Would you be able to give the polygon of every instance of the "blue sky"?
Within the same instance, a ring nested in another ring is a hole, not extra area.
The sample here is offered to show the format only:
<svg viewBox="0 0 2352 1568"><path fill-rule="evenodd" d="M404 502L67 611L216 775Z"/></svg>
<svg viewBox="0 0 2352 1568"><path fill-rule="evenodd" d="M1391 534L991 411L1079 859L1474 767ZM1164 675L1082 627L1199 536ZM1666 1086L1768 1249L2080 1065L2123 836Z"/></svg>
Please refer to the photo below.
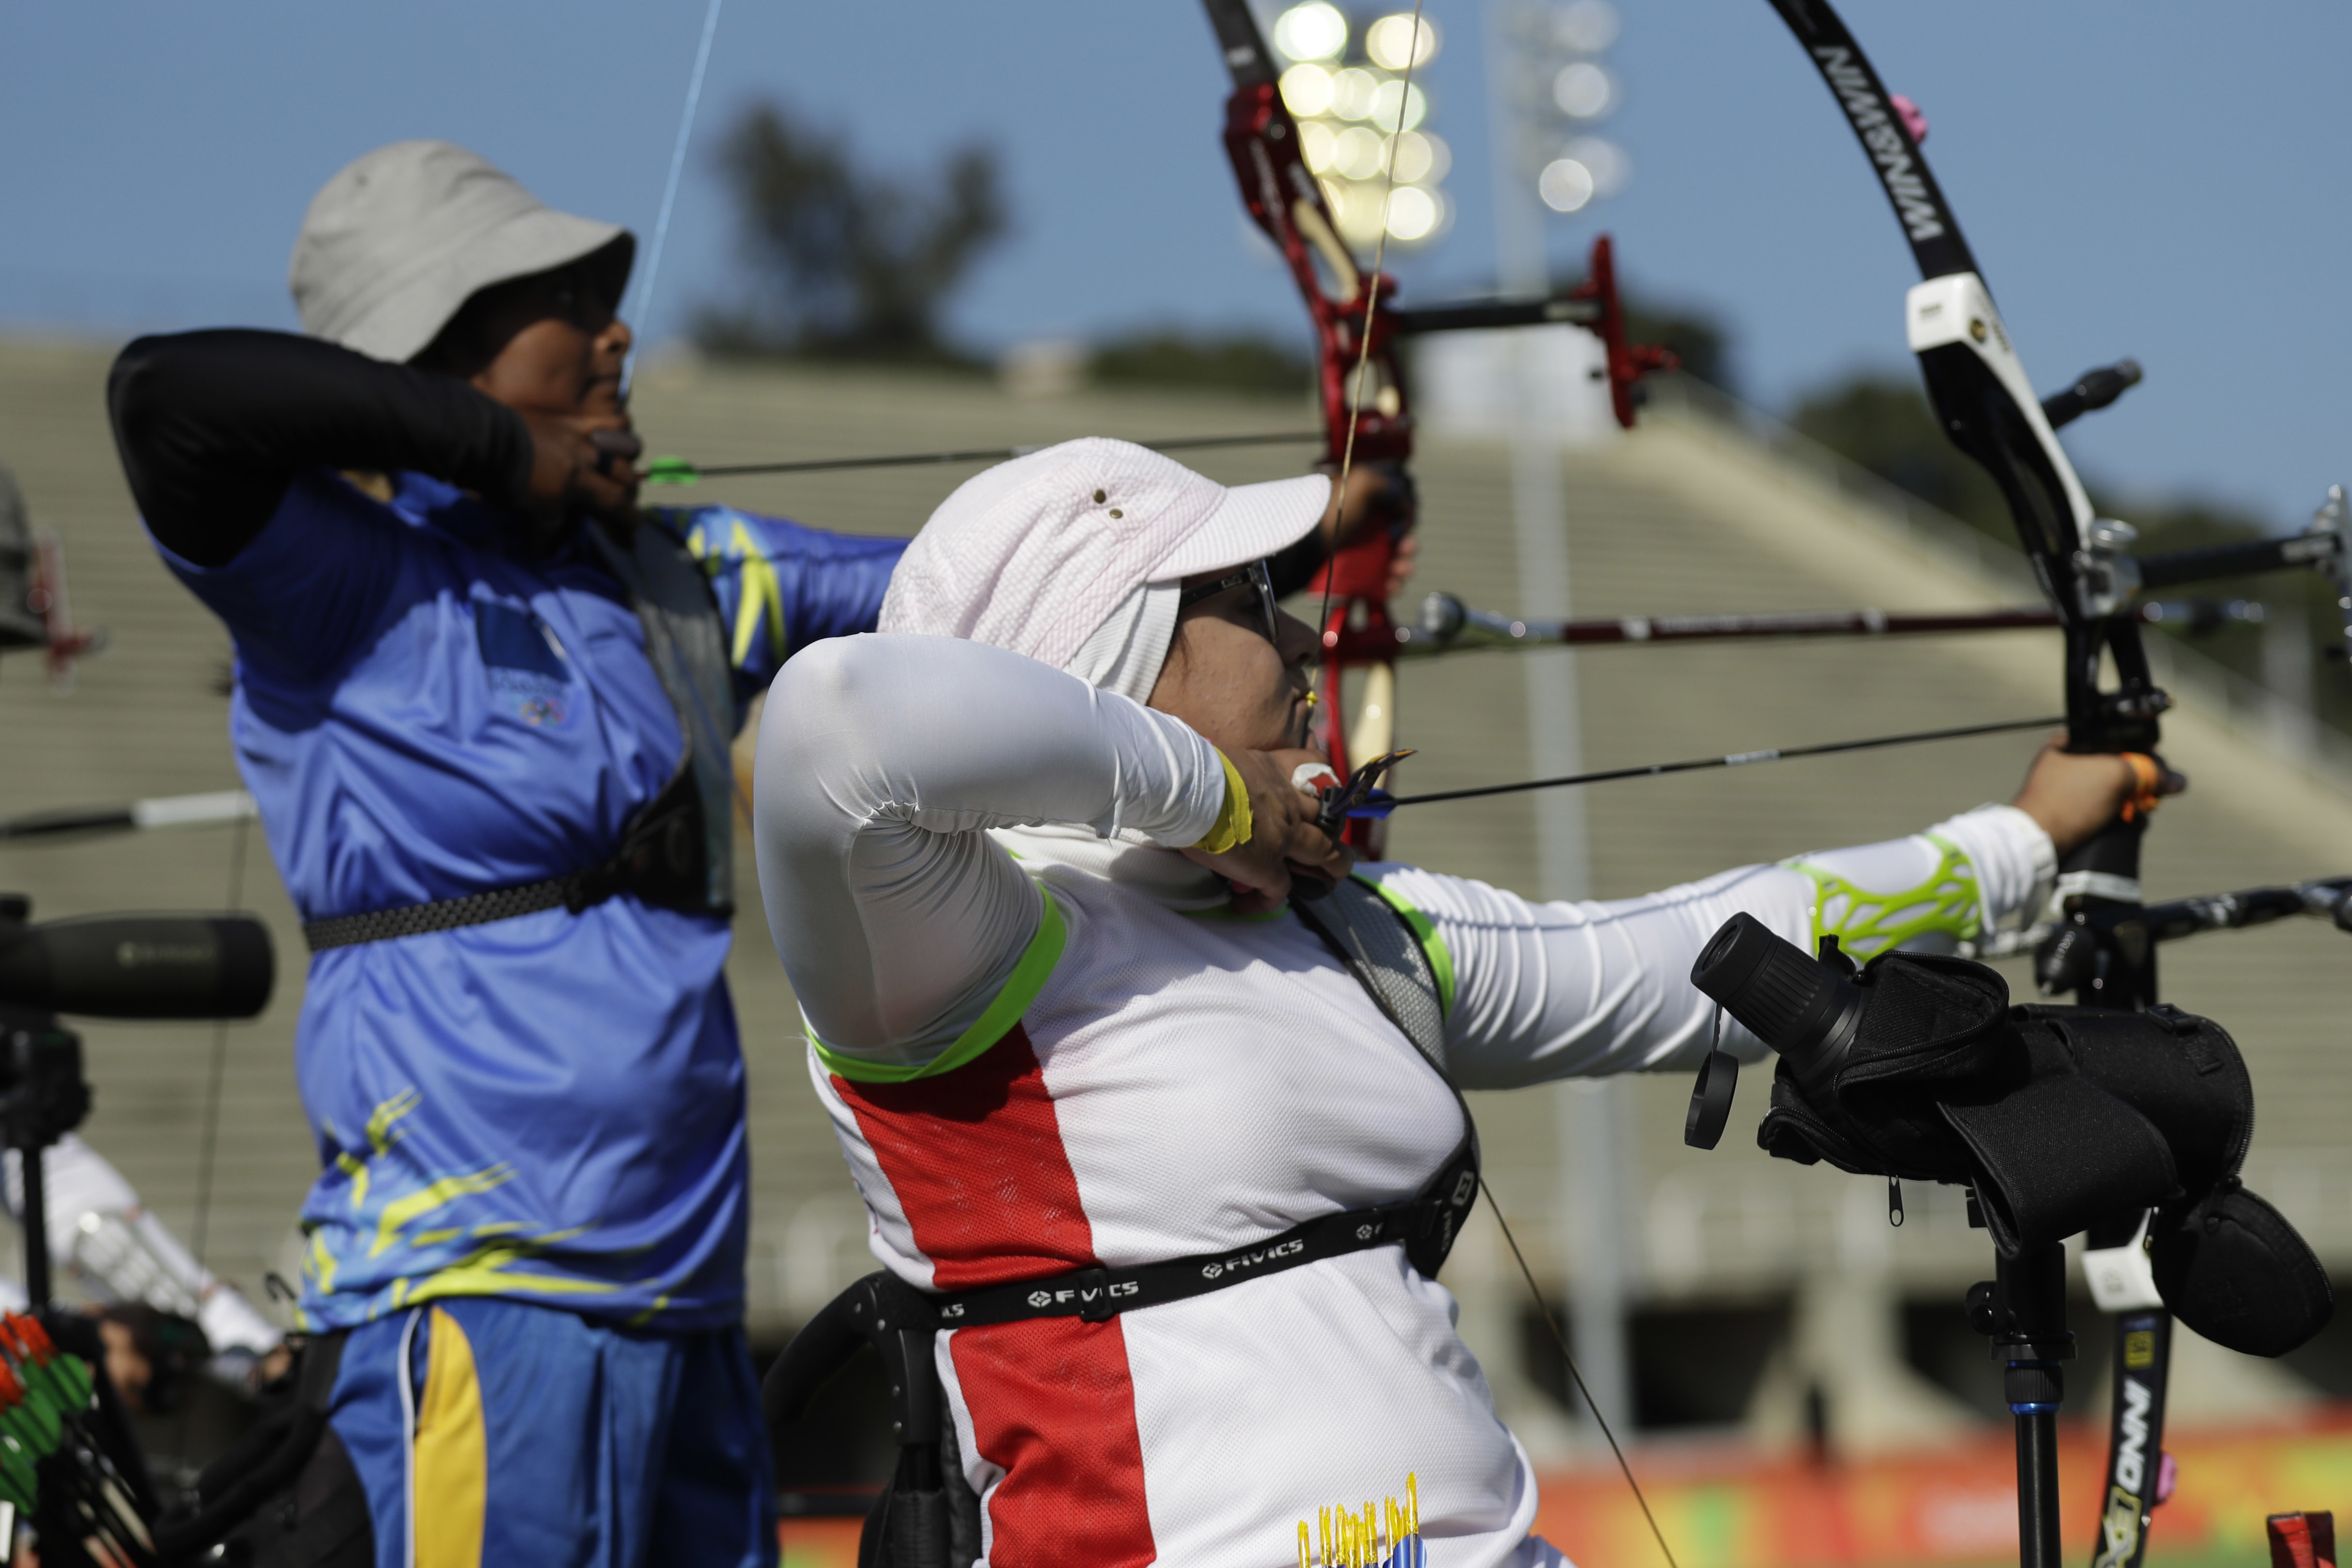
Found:
<svg viewBox="0 0 2352 1568"><path fill-rule="evenodd" d="M2350 477L2347 257L2352 253L2352 124L2340 71L2352 54L2352 8L2298 0L2227 9L2178 0L1846 0L1843 13L1894 88L1922 101L1935 127L1927 148L2040 384L2130 353L2148 366L2147 384L2068 437L2084 468L2117 488L2197 492L2252 506L2278 528L2297 525L2329 481ZM309 194L349 156L396 136L442 135L478 148L561 206L649 227L702 13L701 0L405 0L399 5L85 3L11 7L1 24L13 68L0 121L0 321L98 331L228 320L282 325L284 258ZM1004 153L1017 227L958 302L956 330L980 345L1163 322L1295 330L1298 312L1283 279L1245 243L1215 132L1224 80L1204 19L1192 0L1053 0L825 5L727 0L697 148L649 324L657 338L726 282L733 257L728 216L706 159L712 132L751 99L779 96L890 169L923 171L954 141L980 136ZM1895 227L1832 103L1763 0L1621 0L1626 107L1610 127L1636 168L1627 192L1553 230L1564 268L1605 225L1639 288L1719 313L1735 331L1746 392L1769 407L1854 366L1901 367L1900 296L1912 275ZM1479 5L1428 0L1448 46L1426 71L1435 129L1454 144L1459 218L1446 241L1401 266L1410 298L1431 299L1489 287L1493 272Z"/></svg>

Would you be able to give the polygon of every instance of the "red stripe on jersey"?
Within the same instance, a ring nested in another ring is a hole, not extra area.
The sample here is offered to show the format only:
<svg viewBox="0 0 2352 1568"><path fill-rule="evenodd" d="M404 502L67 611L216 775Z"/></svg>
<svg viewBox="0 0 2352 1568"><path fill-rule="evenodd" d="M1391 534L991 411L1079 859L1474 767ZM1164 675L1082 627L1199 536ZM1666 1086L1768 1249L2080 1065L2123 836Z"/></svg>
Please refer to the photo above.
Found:
<svg viewBox="0 0 2352 1568"><path fill-rule="evenodd" d="M989 1052L950 1073L893 1085L831 1079L900 1202L919 1250L932 1261L936 1286L950 1290L1038 1277L1097 1264L1088 1223L1038 1061L1024 1030L1017 1026ZM980 1455L1006 1472L990 1500L992 1560L1026 1568L1128 1568L1154 1562L1130 1373L1119 1323L1053 1319L955 1331L950 1345Z"/></svg>
<svg viewBox="0 0 2352 1568"><path fill-rule="evenodd" d="M900 1201L920 1251L932 1261L936 1287L950 1290L1045 1276L1098 1264L1073 1170L1060 1139L1057 1117L1025 1030L1017 1026L982 1056L946 1074L891 1084L832 1079Z"/></svg>
<svg viewBox="0 0 2352 1568"><path fill-rule="evenodd" d="M1099 1324L1061 1318L956 1330L949 1342L980 1454L1007 1472L990 1498L991 1562L1020 1568L1139 1568L1157 1560L1145 1497L1143 1465L1122 1327L1116 1318Z"/></svg>

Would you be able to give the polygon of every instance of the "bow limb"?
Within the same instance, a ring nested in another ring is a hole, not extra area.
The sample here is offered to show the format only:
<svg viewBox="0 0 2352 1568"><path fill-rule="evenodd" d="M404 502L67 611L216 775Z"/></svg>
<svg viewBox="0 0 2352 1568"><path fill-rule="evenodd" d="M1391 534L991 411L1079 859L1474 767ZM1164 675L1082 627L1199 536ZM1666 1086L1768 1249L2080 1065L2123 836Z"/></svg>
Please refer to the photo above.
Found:
<svg viewBox="0 0 2352 1568"><path fill-rule="evenodd" d="M1937 413L1954 443L1986 468L2004 496L2019 537L2063 629L2068 750L2151 754L2159 742L2158 717L2170 700L2153 682L2129 593L2117 593L2103 566L2111 545L2034 393L1974 258L1910 128L1862 50L1826 0L1771 0L1836 99L1875 170L1923 276L1906 300L1907 334ZM2145 810L2133 810L2064 858L2059 886L2070 919L2037 964L2044 991L2074 988L2084 1004L2138 1008L2155 1001L2155 955L2139 925L2139 852L2147 820ZM2117 678L2112 689L2100 685L2103 658L2111 659Z"/></svg>
<svg viewBox="0 0 2352 1568"><path fill-rule="evenodd" d="M1303 159L1297 123L1280 98L1277 67L1244 0L1205 0L1232 78L1223 137L1250 218L1275 245L1307 310L1315 339L1317 393L1324 430L1323 467L1338 479L1356 467L1382 468L1402 484L1412 452L1413 422L1394 348L1393 278L1361 268L1344 240L1321 184ZM1337 549L1309 587L1323 602L1324 665L1318 700L1318 744L1343 782L1352 762L1389 752L1394 735L1396 636L1387 607L1387 588L1396 550L1407 523L1367 524ZM1343 671L1361 669L1362 700L1352 732L1343 720ZM1379 855L1384 825L1352 821L1348 839L1366 854Z"/></svg>

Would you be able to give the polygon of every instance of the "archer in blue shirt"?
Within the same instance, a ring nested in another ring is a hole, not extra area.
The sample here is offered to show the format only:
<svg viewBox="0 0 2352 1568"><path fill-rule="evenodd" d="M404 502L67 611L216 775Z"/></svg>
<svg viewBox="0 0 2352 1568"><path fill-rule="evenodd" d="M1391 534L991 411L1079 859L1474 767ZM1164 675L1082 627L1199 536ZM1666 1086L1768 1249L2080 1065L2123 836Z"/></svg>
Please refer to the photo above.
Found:
<svg viewBox="0 0 2352 1568"><path fill-rule="evenodd" d="M313 949L295 1063L322 1168L304 1207L303 1327L342 1336L331 1426L367 1493L379 1563L457 1531L462 1560L581 1560L772 1562L763 1438L741 1326L748 1189L743 1062L722 971L729 946L728 741L783 660L814 640L870 629L903 541L842 536L721 508L640 514L620 376L631 335L614 313L633 244L625 234L510 201L496 222L435 190L506 177L445 142L383 148L336 177L313 206L295 271L310 337L228 330L140 340L122 353L109 389L119 447L146 524L170 569L228 625L237 655L231 735ZM392 257L436 221L482 249L545 264L460 294ZM472 1500L455 1516L408 1512L445 1484ZM410 310L390 327L368 302L406 290Z"/></svg>

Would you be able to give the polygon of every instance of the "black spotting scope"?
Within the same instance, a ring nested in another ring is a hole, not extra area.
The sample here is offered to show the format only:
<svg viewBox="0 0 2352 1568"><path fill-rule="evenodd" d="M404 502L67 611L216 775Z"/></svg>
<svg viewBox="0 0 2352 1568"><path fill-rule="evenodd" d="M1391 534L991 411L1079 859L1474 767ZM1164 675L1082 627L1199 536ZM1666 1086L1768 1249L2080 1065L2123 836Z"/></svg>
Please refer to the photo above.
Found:
<svg viewBox="0 0 2352 1568"><path fill-rule="evenodd" d="M244 915L100 915L27 924L28 901L19 897L0 897L0 1005L103 1017L160 1019L247 1018L266 1007L274 984L274 953L266 926Z"/></svg>

